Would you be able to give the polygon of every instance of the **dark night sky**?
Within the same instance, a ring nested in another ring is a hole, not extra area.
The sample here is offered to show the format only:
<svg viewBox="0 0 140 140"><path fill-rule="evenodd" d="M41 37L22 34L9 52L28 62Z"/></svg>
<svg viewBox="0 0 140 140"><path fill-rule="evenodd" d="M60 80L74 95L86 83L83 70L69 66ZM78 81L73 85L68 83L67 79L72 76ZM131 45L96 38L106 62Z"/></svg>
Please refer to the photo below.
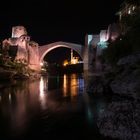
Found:
<svg viewBox="0 0 140 140"><path fill-rule="evenodd" d="M82 44L84 44L84 38L86 33L98 34L101 29L107 29L108 24L112 23L118 19L115 14L119 8L120 3L124 0L94 0L90 1L86 0L84 3L84 0L79 1L75 0L76 1L72 1L64 0L66 1L56 0L48 0L44 1L40 0L34 0L34 2L30 2L25 0L16 2L12 1L5 1L5 6L1 6L0 15L0 36L1 40L5 38L9 38L11 35L11 30L12 26L21 25L25 26L28 32L31 37L31 39L37 42L41 45L46 44L57 41L64 41Z"/></svg>

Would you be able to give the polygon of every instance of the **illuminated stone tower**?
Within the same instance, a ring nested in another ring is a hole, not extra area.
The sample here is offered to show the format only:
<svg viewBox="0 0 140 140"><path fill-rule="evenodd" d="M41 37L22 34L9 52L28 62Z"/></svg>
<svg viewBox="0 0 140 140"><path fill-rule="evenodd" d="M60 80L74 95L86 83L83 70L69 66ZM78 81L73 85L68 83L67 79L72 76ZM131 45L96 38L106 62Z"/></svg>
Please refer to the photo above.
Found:
<svg viewBox="0 0 140 140"><path fill-rule="evenodd" d="M23 35L27 35L27 31L26 31L25 27L21 26L16 26L12 27L12 38L18 38Z"/></svg>

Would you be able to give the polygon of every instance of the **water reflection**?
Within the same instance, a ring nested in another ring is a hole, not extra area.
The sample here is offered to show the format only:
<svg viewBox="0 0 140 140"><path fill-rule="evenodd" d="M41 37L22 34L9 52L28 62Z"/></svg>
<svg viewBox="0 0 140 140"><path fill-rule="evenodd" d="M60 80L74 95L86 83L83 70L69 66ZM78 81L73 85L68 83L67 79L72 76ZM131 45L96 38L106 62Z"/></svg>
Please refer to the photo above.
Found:
<svg viewBox="0 0 140 140"><path fill-rule="evenodd" d="M46 78L48 78L48 90L51 90L58 89L62 87L63 77L59 75L50 75Z"/></svg>
<svg viewBox="0 0 140 140"><path fill-rule="evenodd" d="M42 109L46 109L46 101L47 99L46 98L47 94L45 94L47 90L47 83L46 85L47 81L46 83L47 79L46 81L43 77L41 77L39 85L40 89L40 94L39 92L40 96L40 100L42 108Z"/></svg>
<svg viewBox="0 0 140 140"><path fill-rule="evenodd" d="M72 98L78 95L78 91L76 90L78 90L77 85L78 87L77 81L78 83L77 79L76 75L77 76L76 74L72 74L71 77L70 82L70 86L71 90L70 88L71 92L71 99L74 99Z"/></svg>
<svg viewBox="0 0 140 140"><path fill-rule="evenodd" d="M66 97L67 95L67 76L68 75L64 74L63 83L63 96Z"/></svg>
<svg viewBox="0 0 140 140"><path fill-rule="evenodd" d="M76 97L78 93L77 94L78 86L78 79L76 75L77 74L66 75L65 73L63 80L63 96L65 97L67 96L71 96L72 99L75 95Z"/></svg>
<svg viewBox="0 0 140 140"><path fill-rule="evenodd" d="M40 80L30 81L20 81L14 86L9 87L1 90L0 99L0 121L2 121L2 125L0 127L1 130L3 130L2 133L0 132L1 138L2 136L7 137L16 137L23 134L27 131L29 130L32 125L32 118L33 118L38 114L43 116L43 117L50 111L54 113L69 111L74 111L79 109L80 105L78 100L78 96L83 94L84 88L84 81L82 76L79 76L75 74L71 74L73 75L69 75L59 76L41 77ZM67 98L68 96L68 100L64 100L66 96ZM39 114L39 112L42 112L42 114Z"/></svg>
<svg viewBox="0 0 140 140"><path fill-rule="evenodd" d="M84 81L83 77L79 76L76 74L67 75L65 74L63 78L63 96L65 97L70 96L71 98L72 99L77 96L79 95L77 94L81 95L79 94L83 93L84 89Z"/></svg>
<svg viewBox="0 0 140 140"><path fill-rule="evenodd" d="M107 136L111 136L114 138L118 138L125 139L129 140L130 138L138 140L140 132L139 124L140 108L140 104L135 104L136 102L125 101L107 103L105 98L100 96L96 97L90 96L85 92L85 83L82 75L74 74L66 74L62 76L54 76L42 77L38 80L32 81L22 81L17 83L17 85L0 90L0 139L13 138L21 139L24 135L26 138L24 139L36 139L37 135L42 140L44 135L46 139L83 139L89 140L93 139L104 140L98 132L97 123L101 133ZM124 133L129 135L124 136ZM119 137L115 137L119 134ZM108 137L107 140L111 140Z"/></svg>

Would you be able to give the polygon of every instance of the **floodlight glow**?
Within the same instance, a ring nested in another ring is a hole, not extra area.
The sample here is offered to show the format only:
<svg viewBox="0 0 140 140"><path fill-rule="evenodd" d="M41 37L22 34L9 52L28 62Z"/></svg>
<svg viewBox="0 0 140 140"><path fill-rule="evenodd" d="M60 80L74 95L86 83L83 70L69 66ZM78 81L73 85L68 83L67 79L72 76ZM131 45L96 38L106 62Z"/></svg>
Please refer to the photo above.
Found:
<svg viewBox="0 0 140 140"><path fill-rule="evenodd" d="M93 37L93 35L88 35L88 46Z"/></svg>

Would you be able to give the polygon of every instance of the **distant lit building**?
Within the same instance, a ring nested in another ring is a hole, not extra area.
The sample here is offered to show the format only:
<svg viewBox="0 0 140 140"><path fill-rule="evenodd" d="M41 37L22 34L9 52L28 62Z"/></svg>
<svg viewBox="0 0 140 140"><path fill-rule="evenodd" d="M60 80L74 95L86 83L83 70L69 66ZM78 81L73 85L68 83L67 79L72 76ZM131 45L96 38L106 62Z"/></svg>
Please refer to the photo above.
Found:
<svg viewBox="0 0 140 140"><path fill-rule="evenodd" d="M136 16L140 14L140 1L138 0L132 1L134 0L130 1L126 1L126 0L121 4L120 9L120 10L115 14L119 16L119 20L121 28L122 35L123 34L125 34L130 29L132 24L131 23L131 22L135 22L135 18L138 17Z"/></svg>
<svg viewBox="0 0 140 140"><path fill-rule="evenodd" d="M134 14L137 9L140 8L135 2L135 4L133 3L134 4L130 3L132 4L125 2L124 1L121 5L121 7L119 11L118 11L116 15L119 15L119 19L122 20L122 17Z"/></svg>
<svg viewBox="0 0 140 140"><path fill-rule="evenodd" d="M79 57L74 57L73 54L73 49L71 49L71 57L70 61L66 60L64 61L63 66L71 65L81 63L83 63L83 61L79 61Z"/></svg>
<svg viewBox="0 0 140 140"><path fill-rule="evenodd" d="M78 64L79 57L73 57L73 50L71 48L71 59L70 63L73 64Z"/></svg>

